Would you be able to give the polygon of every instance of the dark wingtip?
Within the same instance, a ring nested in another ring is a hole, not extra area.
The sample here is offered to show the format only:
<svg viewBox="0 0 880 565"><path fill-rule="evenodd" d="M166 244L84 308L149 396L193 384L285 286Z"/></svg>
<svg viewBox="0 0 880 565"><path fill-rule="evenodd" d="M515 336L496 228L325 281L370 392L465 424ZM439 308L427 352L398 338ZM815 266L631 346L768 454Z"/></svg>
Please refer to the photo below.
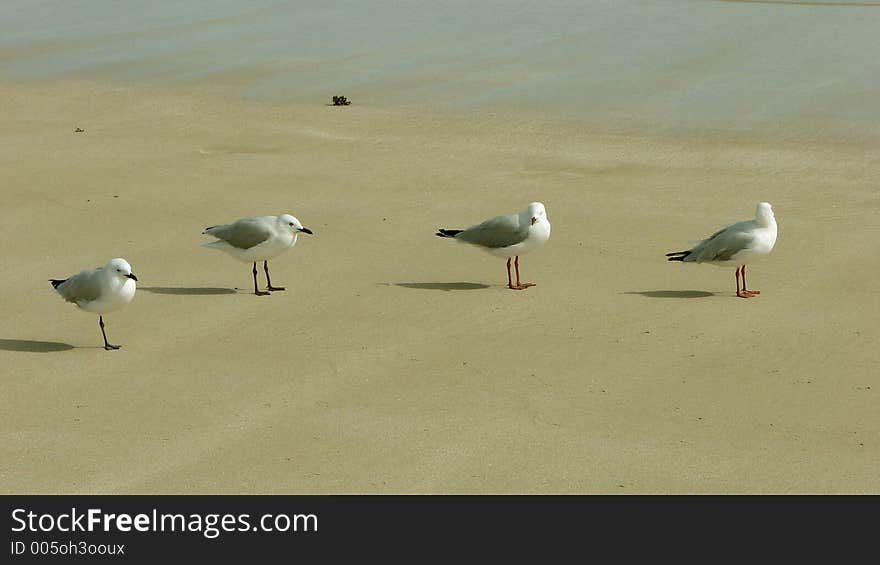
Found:
<svg viewBox="0 0 880 565"><path fill-rule="evenodd" d="M442 229L441 227L435 235L441 237L453 238L464 230Z"/></svg>
<svg viewBox="0 0 880 565"><path fill-rule="evenodd" d="M54 279L49 279L50 284L55 288L57 289L59 285L63 284L66 280L67 279L62 280Z"/></svg>
<svg viewBox="0 0 880 565"><path fill-rule="evenodd" d="M690 255L692 251L683 251L681 252L674 252L666 253L667 261L684 261L686 257Z"/></svg>

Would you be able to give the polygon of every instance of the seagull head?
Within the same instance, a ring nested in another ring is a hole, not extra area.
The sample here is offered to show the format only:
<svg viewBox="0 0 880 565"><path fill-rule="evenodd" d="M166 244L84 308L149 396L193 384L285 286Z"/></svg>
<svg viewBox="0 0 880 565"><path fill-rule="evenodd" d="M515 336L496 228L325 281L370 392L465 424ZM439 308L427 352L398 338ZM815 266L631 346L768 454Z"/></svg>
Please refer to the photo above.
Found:
<svg viewBox="0 0 880 565"><path fill-rule="evenodd" d="M138 280L132 271L130 264L124 259L120 258L116 258L109 261L105 267L106 271L110 273L113 276L130 279L134 281Z"/></svg>
<svg viewBox="0 0 880 565"><path fill-rule="evenodd" d="M522 216L530 218L530 225L534 225L541 221L547 221L547 218L545 206L540 202L533 202L523 211Z"/></svg>
<svg viewBox="0 0 880 565"><path fill-rule="evenodd" d="M304 227L298 219L291 215L287 214L283 214L278 218L280 222L288 227L292 231L296 234L298 232L309 234L314 233L309 229Z"/></svg>
<svg viewBox="0 0 880 565"><path fill-rule="evenodd" d="M761 202L757 205L756 212L756 219L763 225L767 225L773 222L775 219L771 204L767 202Z"/></svg>

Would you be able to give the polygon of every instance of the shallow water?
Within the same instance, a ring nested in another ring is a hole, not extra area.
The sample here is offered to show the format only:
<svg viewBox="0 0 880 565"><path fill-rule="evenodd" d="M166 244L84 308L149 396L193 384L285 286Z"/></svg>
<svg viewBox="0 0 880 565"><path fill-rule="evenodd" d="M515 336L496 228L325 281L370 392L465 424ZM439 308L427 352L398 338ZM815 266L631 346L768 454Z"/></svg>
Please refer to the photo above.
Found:
<svg viewBox="0 0 880 565"><path fill-rule="evenodd" d="M880 2L715 1L492 1L479 3L377 0L370 2L188 1L161 0L150 2L12 0L0 5L0 77L7 79L66 77L208 83L240 96L329 102L331 94L344 94L356 104L419 106L484 110L488 108L580 120L590 126L671 132L694 129L781 132L797 137L873 140L880 136L876 99L880 99Z"/></svg>

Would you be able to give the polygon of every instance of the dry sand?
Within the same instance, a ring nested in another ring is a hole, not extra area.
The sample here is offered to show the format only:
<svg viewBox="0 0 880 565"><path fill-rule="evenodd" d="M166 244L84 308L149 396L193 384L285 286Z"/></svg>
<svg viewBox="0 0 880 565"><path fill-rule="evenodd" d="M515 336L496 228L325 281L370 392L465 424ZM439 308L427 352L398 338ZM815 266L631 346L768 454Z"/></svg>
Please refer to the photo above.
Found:
<svg viewBox="0 0 880 565"><path fill-rule="evenodd" d="M0 168L2 172L0 317L0 491L7 493L880 493L879 347L880 201L877 145L804 143L717 131L653 138L584 129L572 124L507 115L390 108L354 98L350 107L233 100L193 86L178 89L58 80L0 85ZM667 263L663 256L729 222L751 217L758 200L772 201L781 228L772 256L750 269L750 282L762 295L749 300L735 298L733 269ZM253 297L249 267L201 245L203 227L246 215L291 212L316 233L271 263L273 280L289 291ZM525 292L507 291L504 260L432 235L437 227L463 227L495 214L516 211L535 199L545 202L554 231L548 246L522 258L523 278L539 284ZM47 282L119 256L129 259L141 281L133 304L107 317L109 337L124 349L105 353L96 319L55 297Z"/></svg>

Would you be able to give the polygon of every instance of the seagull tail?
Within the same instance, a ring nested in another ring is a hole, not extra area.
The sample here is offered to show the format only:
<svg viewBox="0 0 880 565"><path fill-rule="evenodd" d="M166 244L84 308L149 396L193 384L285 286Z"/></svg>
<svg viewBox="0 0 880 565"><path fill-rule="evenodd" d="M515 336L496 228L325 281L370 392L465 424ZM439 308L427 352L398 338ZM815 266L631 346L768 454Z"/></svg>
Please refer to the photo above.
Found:
<svg viewBox="0 0 880 565"><path fill-rule="evenodd" d="M679 252L671 252L666 254L668 261L680 261L684 262L689 255L691 255L692 251L681 251Z"/></svg>
<svg viewBox="0 0 880 565"><path fill-rule="evenodd" d="M465 230L451 229L439 229L435 235L439 237L453 238Z"/></svg>
<svg viewBox="0 0 880 565"><path fill-rule="evenodd" d="M60 280L58 279L49 279L49 281L53 288L57 289L60 285L64 283L67 279Z"/></svg>

